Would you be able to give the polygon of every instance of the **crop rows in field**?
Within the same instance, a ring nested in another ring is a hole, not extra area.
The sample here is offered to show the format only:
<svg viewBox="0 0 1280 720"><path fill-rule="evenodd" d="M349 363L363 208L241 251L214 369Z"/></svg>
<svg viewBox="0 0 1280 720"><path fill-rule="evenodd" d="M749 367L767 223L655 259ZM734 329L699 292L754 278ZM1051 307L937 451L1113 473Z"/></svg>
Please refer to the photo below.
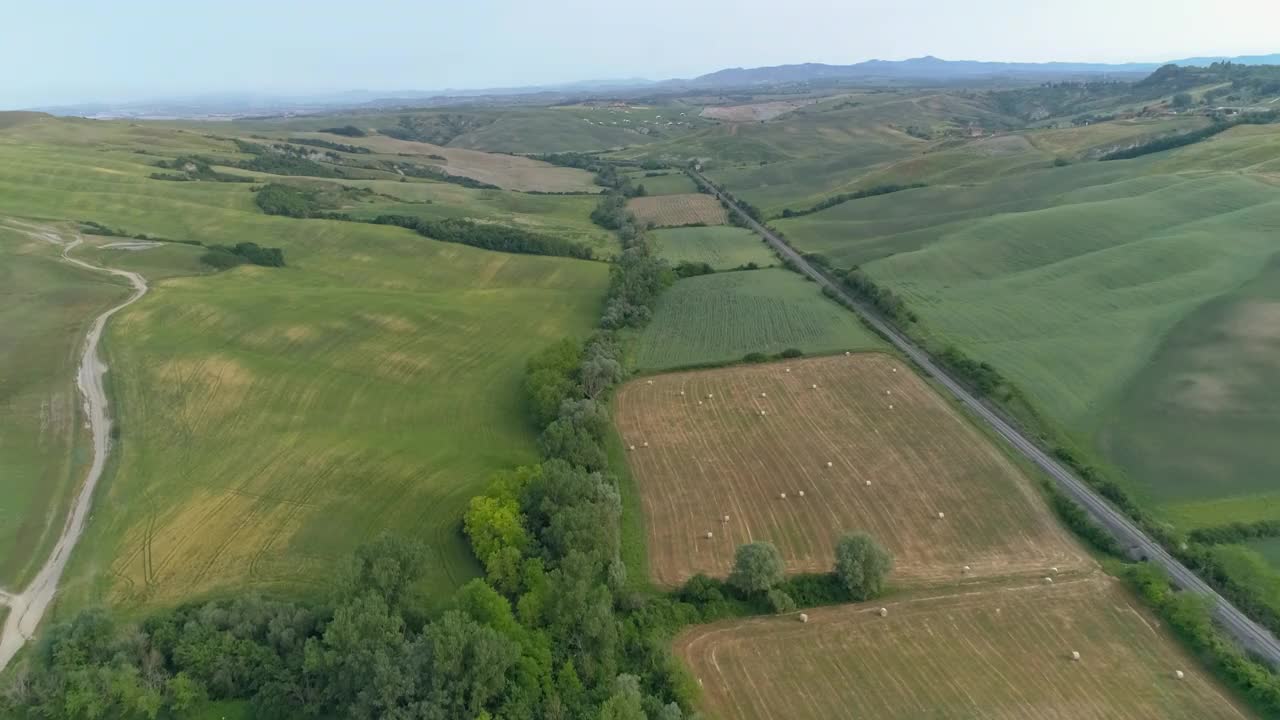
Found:
<svg viewBox="0 0 1280 720"><path fill-rule="evenodd" d="M716 199L709 195L698 193L650 196L633 198L627 203L628 210L643 224L651 224L656 227L675 227L700 224L705 225L721 225L726 223L728 219L727 212Z"/></svg>
<svg viewBox="0 0 1280 720"><path fill-rule="evenodd" d="M687 662L703 689L704 706L712 717L740 720L815 720L845 716L855 707L858 716L890 720L973 717L1027 720L1224 720L1250 717L1140 607L1136 607L1115 580L1095 575L1052 585L1011 586L985 593L959 593L882 603L889 613L881 618L877 605L852 605L810 610L808 624L797 622L796 615L720 623L691 629L676 640L676 652Z"/></svg>
<svg viewBox="0 0 1280 720"><path fill-rule="evenodd" d="M861 354L663 375L629 383L618 395L615 419L623 444L637 448L627 457L643 504L652 579L661 585L677 585L695 574L728 575L737 546L759 539L775 543L792 572L825 572L833 566L835 541L845 532L864 530L880 540L896 556L895 584L909 584L999 576L1080 567L1085 561L1017 470L908 368L885 354Z"/></svg>
<svg viewBox="0 0 1280 720"><path fill-rule="evenodd" d="M726 226L674 228L653 231L652 237L656 240L659 254L673 265L683 262L706 263L716 270L727 270L753 263L762 267L778 263L777 259L763 243L758 235L747 229Z"/></svg>
<svg viewBox="0 0 1280 720"><path fill-rule="evenodd" d="M736 360L752 352L777 353L792 347L810 353L884 347L881 341L862 326L855 316L822 295L814 284L787 270L773 269L713 274L681 280L661 296L652 322L643 330L637 350L637 364L644 369L660 369Z"/></svg>

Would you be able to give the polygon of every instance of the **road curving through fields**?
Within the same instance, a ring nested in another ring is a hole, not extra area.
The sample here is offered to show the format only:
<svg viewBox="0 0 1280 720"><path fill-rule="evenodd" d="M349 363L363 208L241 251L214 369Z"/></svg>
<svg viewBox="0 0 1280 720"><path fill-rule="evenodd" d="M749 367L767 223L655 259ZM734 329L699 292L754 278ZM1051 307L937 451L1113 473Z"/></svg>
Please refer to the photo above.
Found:
<svg viewBox="0 0 1280 720"><path fill-rule="evenodd" d="M33 237L61 245L63 261L92 271L107 273L127 279L134 290L125 301L105 311L96 318L84 341L82 358L76 379L90 427L93 451L91 464L52 552L31 583L20 593L3 593L3 603L10 609L0 636L0 672L4 669L27 641L33 637L56 593L72 551L82 535L93 499L94 492L104 470L110 447L111 419L107 412L107 400L102 379L108 367L98 353L101 336L107 321L115 314L143 297L149 289L145 278L138 273L94 265L70 256L70 252L84 241L79 237L68 243L47 228L14 222L15 227Z"/></svg>

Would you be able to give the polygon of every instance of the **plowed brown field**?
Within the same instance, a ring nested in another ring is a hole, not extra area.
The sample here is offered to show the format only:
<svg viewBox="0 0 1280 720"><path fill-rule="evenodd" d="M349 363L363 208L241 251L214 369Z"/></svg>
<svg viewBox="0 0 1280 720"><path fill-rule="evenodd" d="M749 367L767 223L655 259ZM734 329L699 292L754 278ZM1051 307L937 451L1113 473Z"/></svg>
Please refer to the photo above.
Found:
<svg viewBox="0 0 1280 720"><path fill-rule="evenodd" d="M1224 720L1250 717L1140 608L1134 606L1118 582L1097 573L1082 579L1050 585L1035 584L882 603L889 615L880 618L876 605L851 605L811 610L807 625L790 616L731 621L693 628L676 639L676 649L703 686L703 707L711 717L741 720L821 720L856 716L884 720L919 720L923 718L977 718L1007 720ZM1072 651L1081 653L1081 661L1071 661Z"/></svg>
<svg viewBox="0 0 1280 720"><path fill-rule="evenodd" d="M769 540L780 548L790 573L830 571L836 539L847 531L867 531L888 547L897 559L892 584L903 586L1028 574L1087 567L1088 562L1017 469L911 370L885 354L858 354L715 370L669 374L631 382L618 393L615 420L625 445L635 445L628 458L642 498L652 579L660 585L675 586L695 574L727 575L737 545L757 540Z"/></svg>

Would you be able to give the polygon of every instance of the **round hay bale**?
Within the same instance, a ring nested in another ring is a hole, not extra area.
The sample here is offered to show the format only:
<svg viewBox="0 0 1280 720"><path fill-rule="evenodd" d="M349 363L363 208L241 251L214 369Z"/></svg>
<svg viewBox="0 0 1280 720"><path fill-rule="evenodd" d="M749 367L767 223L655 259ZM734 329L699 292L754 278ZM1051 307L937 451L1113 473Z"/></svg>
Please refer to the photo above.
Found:
<svg viewBox="0 0 1280 720"><path fill-rule="evenodd" d="M699 400L698 403L699 406L702 406L704 404L703 401Z"/></svg>
<svg viewBox="0 0 1280 720"><path fill-rule="evenodd" d="M938 519L944 519L945 517L945 513L940 511L937 514Z"/></svg>
<svg viewBox="0 0 1280 720"><path fill-rule="evenodd" d="M654 384L652 380L648 380L646 381L647 385L652 385Z"/></svg>
<svg viewBox="0 0 1280 720"><path fill-rule="evenodd" d="M828 468L832 468L833 466L833 462L829 461L826 462L826 467Z"/></svg>
<svg viewBox="0 0 1280 720"><path fill-rule="evenodd" d="M811 389L817 389L818 387L818 385L816 384L812 384L811 387Z"/></svg>
<svg viewBox="0 0 1280 720"><path fill-rule="evenodd" d="M891 403L888 407L888 409L893 410L894 408L894 407Z"/></svg>
<svg viewBox="0 0 1280 720"><path fill-rule="evenodd" d="M970 566L966 565L962 568L962 573L968 574L971 570Z"/></svg>
<svg viewBox="0 0 1280 720"><path fill-rule="evenodd" d="M680 397L681 396L685 396L685 391L684 392L683 390L679 392Z"/></svg>
<svg viewBox="0 0 1280 720"><path fill-rule="evenodd" d="M649 443L646 441L642 443L642 447L646 447L645 448L649 447Z"/></svg>
<svg viewBox="0 0 1280 720"><path fill-rule="evenodd" d="M797 493L799 497L805 497L805 492L802 490Z"/></svg>
<svg viewBox="0 0 1280 720"><path fill-rule="evenodd" d="M706 395L707 399L711 399L713 398L713 394L709 393Z"/></svg>
<svg viewBox="0 0 1280 720"><path fill-rule="evenodd" d="M787 367L785 370L786 373L790 373L791 372L791 368Z"/></svg>
<svg viewBox="0 0 1280 720"><path fill-rule="evenodd" d="M1175 677L1180 680L1184 679L1185 677L1185 673L1181 670L1176 670L1175 673Z"/></svg>
<svg viewBox="0 0 1280 720"><path fill-rule="evenodd" d="M1071 651L1071 659L1074 661L1081 661L1081 654L1077 651Z"/></svg>
<svg viewBox="0 0 1280 720"><path fill-rule="evenodd" d="M1053 574L1057 574L1060 570L1056 567L1051 567L1050 569Z"/></svg>
<svg viewBox="0 0 1280 720"><path fill-rule="evenodd" d="M710 530L705 533L705 537L708 539L712 539L713 538L713 534Z"/></svg>
<svg viewBox="0 0 1280 720"><path fill-rule="evenodd" d="M787 495L785 492L781 492L783 493L780 493L780 499L784 499L784 501L787 497Z"/></svg>
<svg viewBox="0 0 1280 720"><path fill-rule="evenodd" d="M851 352L847 351L844 353L846 357L851 355Z"/></svg>
<svg viewBox="0 0 1280 720"><path fill-rule="evenodd" d="M872 481L870 480L866 480L864 485L869 487L872 485Z"/></svg>
<svg viewBox="0 0 1280 720"><path fill-rule="evenodd" d="M764 416L768 413L763 409L759 411L760 416Z"/></svg>
<svg viewBox="0 0 1280 720"><path fill-rule="evenodd" d="M807 623L809 619L808 615L804 613L800 613L798 617L801 623Z"/></svg>
<svg viewBox="0 0 1280 720"><path fill-rule="evenodd" d="M763 398L767 397L767 394L765 392L761 392L760 395L761 398Z"/></svg>
<svg viewBox="0 0 1280 720"><path fill-rule="evenodd" d="M723 524L729 522L730 518L731 517L727 514L722 516L722 520Z"/></svg>
<svg viewBox="0 0 1280 720"><path fill-rule="evenodd" d="M629 448L627 448L631 451L633 451L637 448L636 447L635 445L629 445Z"/></svg>
<svg viewBox="0 0 1280 720"><path fill-rule="evenodd" d="M878 615L881 617L887 617L888 613L888 612L887 608L881 607L878 611Z"/></svg>
<svg viewBox="0 0 1280 720"><path fill-rule="evenodd" d="M1052 577L1047 576L1043 579L1045 584L1052 584L1054 581Z"/></svg>
<svg viewBox="0 0 1280 720"><path fill-rule="evenodd" d="M887 395L891 395L891 390L886 390L885 393Z"/></svg>
<svg viewBox="0 0 1280 720"><path fill-rule="evenodd" d="M892 368L891 371L894 373L896 373L896 368Z"/></svg>

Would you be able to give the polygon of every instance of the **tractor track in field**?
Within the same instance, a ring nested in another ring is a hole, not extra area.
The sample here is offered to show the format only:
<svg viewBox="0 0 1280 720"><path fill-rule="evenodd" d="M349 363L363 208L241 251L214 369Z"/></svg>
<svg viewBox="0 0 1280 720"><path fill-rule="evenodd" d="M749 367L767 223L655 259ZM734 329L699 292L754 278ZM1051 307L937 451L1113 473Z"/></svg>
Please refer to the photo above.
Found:
<svg viewBox="0 0 1280 720"><path fill-rule="evenodd" d="M127 299L98 315L85 338L81 363L77 372L76 383L83 400L92 439L92 463L74 500L63 528L51 553L35 577L20 594L3 593L3 602L10 610L0 634L0 670L4 669L27 641L33 637L56 593L72 551L81 538L92 504L94 492L104 470L110 447L111 419L107 411L107 398L103 383L107 366L99 355L100 340L107 321L116 313L140 299L148 292L149 287L144 277L138 273L95 265L70 256L70 252L84 241L79 235L68 243L54 231L41 226L14 221L9 224L34 238L42 239L61 247L61 257L65 262L96 272L108 273L128 280L134 290Z"/></svg>
<svg viewBox="0 0 1280 720"><path fill-rule="evenodd" d="M816 269L798 252L745 212L716 185L696 170L688 170L695 181L705 186L774 248L820 286L838 295L870 325L927 374L939 382L946 390L1022 455L1050 476L1061 490L1086 510L1090 517L1133 553L1161 566L1178 588L1210 598L1214 618L1243 647L1275 667L1280 668L1280 640L1241 611L1149 536L1123 513L1112 506L1081 479L1039 447L1027 436L952 377L931 355L862 303L856 300Z"/></svg>

